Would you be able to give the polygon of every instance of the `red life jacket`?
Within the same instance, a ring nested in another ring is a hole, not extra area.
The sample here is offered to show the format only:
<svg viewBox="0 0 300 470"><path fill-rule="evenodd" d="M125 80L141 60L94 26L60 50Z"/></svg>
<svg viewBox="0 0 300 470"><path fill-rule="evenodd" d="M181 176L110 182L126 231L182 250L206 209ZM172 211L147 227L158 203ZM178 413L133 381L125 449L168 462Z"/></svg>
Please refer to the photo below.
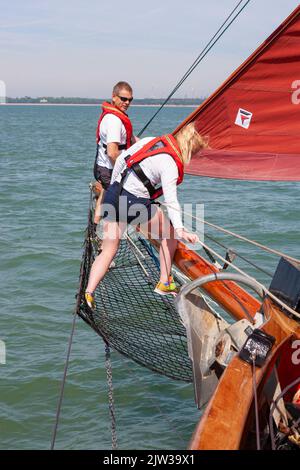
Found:
<svg viewBox="0 0 300 470"><path fill-rule="evenodd" d="M127 168L125 171L127 175L128 169L132 169L145 186L149 192L151 199L155 199L161 196L163 193L162 187L155 188L140 167L139 163L152 156L165 153L171 156L175 162L178 169L178 174L177 185L182 183L184 175L184 166L180 157L181 153L176 140L171 133L154 139L149 142L141 149L132 155L125 158ZM123 180L126 175L124 175Z"/></svg>
<svg viewBox="0 0 300 470"><path fill-rule="evenodd" d="M106 102L105 101L102 105L102 113L98 121L96 132L96 141L98 146L100 142L100 125L102 121L103 118L108 114L112 114L118 117L122 122L125 128L126 132L126 146L123 148L127 149L131 146L131 140L133 132L133 130L131 122L128 116L124 112L120 111L117 107L110 103ZM123 147L121 145L121 150Z"/></svg>

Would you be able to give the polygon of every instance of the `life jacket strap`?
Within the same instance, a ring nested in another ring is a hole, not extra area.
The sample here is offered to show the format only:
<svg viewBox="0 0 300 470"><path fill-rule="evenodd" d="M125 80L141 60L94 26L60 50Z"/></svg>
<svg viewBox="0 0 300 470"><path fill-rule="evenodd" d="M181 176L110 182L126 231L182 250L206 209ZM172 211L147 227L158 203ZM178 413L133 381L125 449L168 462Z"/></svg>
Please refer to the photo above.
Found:
<svg viewBox="0 0 300 470"><path fill-rule="evenodd" d="M152 198L157 191L157 190L152 184L148 177L146 176L138 162L137 164L132 165L131 169L133 170L136 175L140 180L149 192L150 198Z"/></svg>
<svg viewBox="0 0 300 470"><path fill-rule="evenodd" d="M124 185L126 176L131 172L129 171L133 171L146 188L148 190L150 197L150 199L157 193L158 189L154 187L149 179L145 174L139 164L140 163L137 163L133 165L132 164L131 168L127 168L123 171L121 175L121 179L119 185L118 198L119 198ZM128 155L125 159L125 160L131 157L131 155Z"/></svg>
<svg viewBox="0 0 300 470"><path fill-rule="evenodd" d="M118 144L118 149L121 150L125 150L127 148L126 144ZM103 145L102 146L106 151L107 147L107 144L101 143L101 142L100 140L99 145Z"/></svg>

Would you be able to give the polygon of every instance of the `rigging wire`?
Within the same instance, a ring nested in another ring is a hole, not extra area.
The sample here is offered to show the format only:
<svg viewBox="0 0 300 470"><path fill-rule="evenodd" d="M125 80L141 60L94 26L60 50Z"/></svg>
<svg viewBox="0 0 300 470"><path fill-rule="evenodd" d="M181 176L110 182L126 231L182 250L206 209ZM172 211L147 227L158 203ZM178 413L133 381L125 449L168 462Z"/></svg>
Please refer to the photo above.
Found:
<svg viewBox="0 0 300 470"><path fill-rule="evenodd" d="M216 229L222 232L230 235L238 239L249 243L263 250L298 263L300 263L299 259L292 257L282 252L270 248L253 240L247 238L234 232L230 231L219 226L209 222L194 215L186 211L183 211L183 214L187 215L192 218L198 221ZM170 204L163 202L159 203L163 206L173 208L171 209L179 211L178 208Z"/></svg>
<svg viewBox="0 0 300 470"><path fill-rule="evenodd" d="M64 393L65 386L67 373L69 364L72 345L74 335L76 319L77 319L77 314L75 313L73 317L73 319L70 336L68 346L67 355L64 368L63 377L61 384L61 386L57 408L56 413L55 422L52 435L51 444L50 450L54 450L55 443L57 434L59 421ZM78 294L78 299L80 299L80 297Z"/></svg>
<svg viewBox="0 0 300 470"><path fill-rule="evenodd" d="M81 294L80 296L81 289L84 279L84 264L82 261L80 270L79 283L76 304L74 311L73 318L69 340L66 359L64 369L57 406L56 412L55 421L52 434L50 450L54 450L55 443L57 434L63 399L66 380L69 363L74 335L76 322L81 301ZM90 218L90 208L92 197L92 193L90 193L90 200L88 212Z"/></svg>
<svg viewBox="0 0 300 470"><path fill-rule="evenodd" d="M234 232L232 232L228 230L206 221L190 214L186 214L188 215L195 218L195 219L212 227L227 234L234 236L236 238L258 247L268 252L291 260L297 263L300 263L300 260L297 259L288 255L277 250L272 249L253 240L249 239Z"/></svg>
<svg viewBox="0 0 300 470"><path fill-rule="evenodd" d="M241 274L254 281L257 282L267 295L283 308L294 315L295 317L300 318L300 313L299 313L291 308L285 303L267 289L263 284L259 282L251 276L250 276L244 271L237 267L232 263L228 260L227 260L200 240L199 241L200 244L207 249L214 255L230 266ZM248 242L265 250L266 251L276 254L300 263L300 261L294 258L284 254L276 250L271 249L263 245L258 243L239 235L208 222L190 213L184 211L183 213L199 221L231 235ZM178 211L179 209L175 207L170 204L165 203L161 203L161 206L168 207L172 207L173 209Z"/></svg>
<svg viewBox="0 0 300 470"><path fill-rule="evenodd" d="M249 279L253 281L253 280L263 289L265 294L266 294L282 307L291 313L298 318L300 318L300 314L291 308L268 290L264 285L251 276L250 276L244 271L235 266L235 265L224 258L205 244L199 240L199 243L207 248L214 254L224 262L228 264L235 270Z"/></svg>
<svg viewBox="0 0 300 470"><path fill-rule="evenodd" d="M244 0L240 0L238 3L225 20L214 35L206 45L192 64L179 81L171 92L158 109L141 130L138 134L138 137L140 137L157 115L175 93L208 53L217 42L231 25L240 14L250 1L251 0L247 0L245 4L241 8L225 28L226 24L240 5ZM223 27L225 29L222 31Z"/></svg>
<svg viewBox="0 0 300 470"><path fill-rule="evenodd" d="M252 266L259 271L263 273L272 278L273 276L274 275L259 266L248 259L239 253L235 250L234 251L235 255L240 258ZM228 251L230 248L225 245L213 237L209 235L205 234L205 237L214 242L215 243Z"/></svg>
<svg viewBox="0 0 300 470"><path fill-rule="evenodd" d="M79 284L75 309L74 311L72 325L69 340L66 359L64 369L59 396L57 407L56 411L55 422L53 429L50 450L54 450L61 410L66 380L68 368L70 360L71 350L74 336L76 320L78 316L78 312L80 308L81 298L81 290L84 280L84 264L82 261L80 269ZM92 193L91 191L88 213L88 221L90 218L90 207L92 199Z"/></svg>

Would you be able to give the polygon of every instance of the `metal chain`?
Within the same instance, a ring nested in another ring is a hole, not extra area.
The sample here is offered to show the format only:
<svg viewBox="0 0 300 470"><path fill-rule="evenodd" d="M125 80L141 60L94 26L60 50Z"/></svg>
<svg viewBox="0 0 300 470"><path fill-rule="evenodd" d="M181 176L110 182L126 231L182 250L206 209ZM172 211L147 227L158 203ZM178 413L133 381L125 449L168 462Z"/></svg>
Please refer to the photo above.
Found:
<svg viewBox="0 0 300 470"><path fill-rule="evenodd" d="M110 350L109 344L105 341L105 364L107 377L108 391L109 407L109 411L111 419L111 424L112 446L112 450L117 450L118 446L117 445L116 422L115 417L115 410L113 392L112 374L112 370Z"/></svg>

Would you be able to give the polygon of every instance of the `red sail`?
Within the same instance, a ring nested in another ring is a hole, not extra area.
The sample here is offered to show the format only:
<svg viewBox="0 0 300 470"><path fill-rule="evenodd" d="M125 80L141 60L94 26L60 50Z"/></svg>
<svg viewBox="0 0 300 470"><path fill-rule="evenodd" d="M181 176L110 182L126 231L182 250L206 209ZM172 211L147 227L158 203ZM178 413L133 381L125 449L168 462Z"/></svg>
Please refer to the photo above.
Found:
<svg viewBox="0 0 300 470"><path fill-rule="evenodd" d="M237 70L176 129L174 134L186 123L194 121L197 129L201 134L209 136L210 149L197 154L186 169L186 173L202 176L254 180L300 181L300 5L291 14L274 32Z"/></svg>

